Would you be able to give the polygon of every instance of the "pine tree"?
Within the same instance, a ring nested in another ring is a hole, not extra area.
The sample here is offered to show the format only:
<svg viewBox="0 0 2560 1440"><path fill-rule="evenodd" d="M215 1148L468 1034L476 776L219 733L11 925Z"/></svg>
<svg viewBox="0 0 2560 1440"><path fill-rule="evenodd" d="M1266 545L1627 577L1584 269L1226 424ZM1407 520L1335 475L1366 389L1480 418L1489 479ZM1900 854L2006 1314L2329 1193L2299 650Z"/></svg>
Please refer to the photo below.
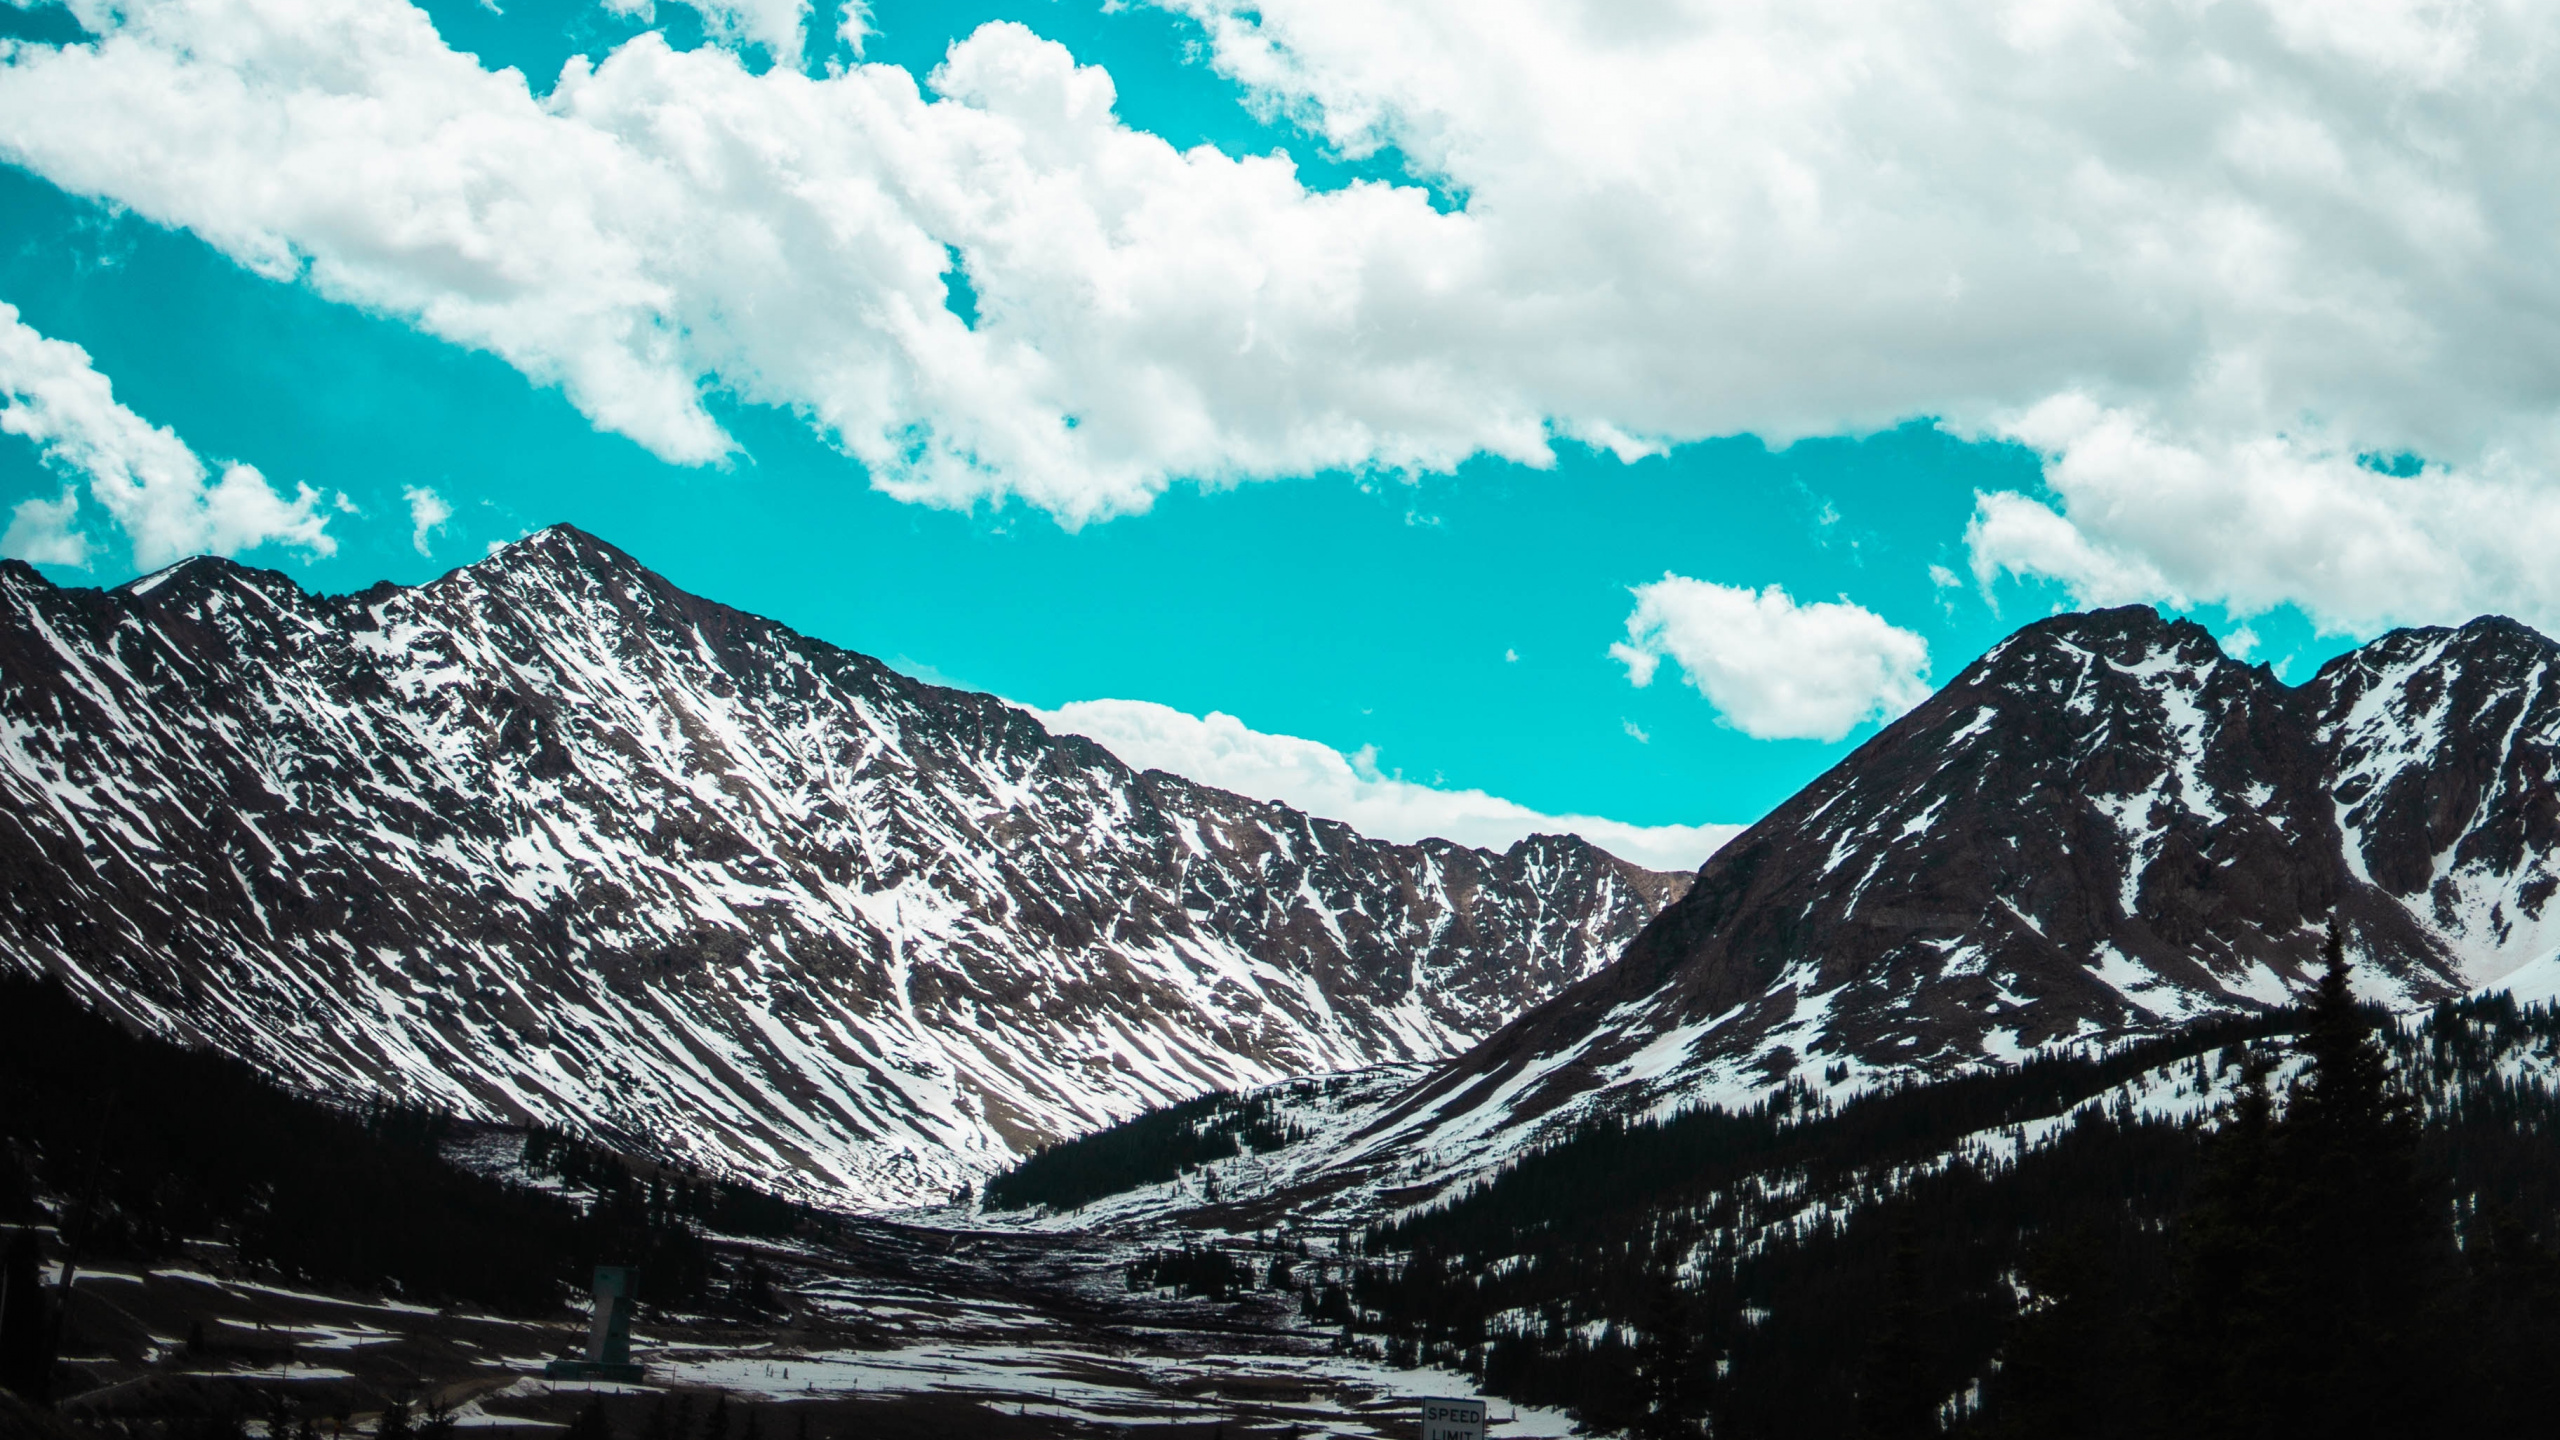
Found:
<svg viewBox="0 0 2560 1440"><path fill-rule="evenodd" d="M38 1242L32 1228L19 1228L0 1264L0 1385L33 1405L48 1403L52 1356L51 1298L46 1294Z"/></svg>
<svg viewBox="0 0 2560 1440"><path fill-rule="evenodd" d="M2273 1375L2257 1377L2284 1398L2289 1422L2324 1436L2405 1435L2423 1429L2434 1384L2426 1319L2439 1241L2449 1247L2449 1233L2430 1214L2416 1171L2417 1124L2408 1101L2392 1086L2385 1057L2372 1038L2373 1023L2353 1000L2342 933L2333 923L2326 947L2327 964L2299 1048L2308 1061L2307 1074L2294 1086L2278 1137L2277 1274L2272 1297L2279 1321Z"/></svg>
<svg viewBox="0 0 2560 1440"><path fill-rule="evenodd" d="M412 1440L414 1433L408 1404L405 1399L393 1398L381 1413L374 1431L374 1440Z"/></svg>
<svg viewBox="0 0 2560 1440"><path fill-rule="evenodd" d="M1712 1390L1713 1360L1698 1341L1691 1301L1678 1282L1676 1271L1666 1264L1655 1271L1642 1341L1637 1352L1637 1376L1645 1408L1631 1429L1638 1440L1695 1440L1701 1433Z"/></svg>
<svg viewBox="0 0 2560 1440"><path fill-rule="evenodd" d="M1856 1398L1860 1432L1873 1440L1911 1440L1936 1434L1939 1393L1929 1378L1920 1295L1918 1244L1909 1216L1897 1216L1887 1276L1887 1298L1864 1366Z"/></svg>
<svg viewBox="0 0 2560 1440"><path fill-rule="evenodd" d="M716 1394L706 1415L701 1434L701 1440L727 1440L730 1424L727 1399L724 1392Z"/></svg>
<svg viewBox="0 0 2560 1440"><path fill-rule="evenodd" d="M2538 1241L2512 1211L2497 1206L2473 1218L2464 1255L2469 1273L2467 1320L2473 1364L2466 1389L2474 1406L2465 1433L2489 1440L2549 1435L2554 1415L2560 1415L2560 1369L2551 1362L2560 1352L2560 1259Z"/></svg>
<svg viewBox="0 0 2560 1440"><path fill-rule="evenodd" d="M2159 1392L2174 1433L2200 1440L2268 1434L2274 1417L2263 1413L2266 1391L2256 1380L2272 1365L2275 1318L2269 1311L2269 1294L2275 1280L2275 1117L2266 1064L2249 1056L2241 1089L2207 1146L2205 1174L2180 1226L2172 1292L2158 1322Z"/></svg>
<svg viewBox="0 0 2560 1440"><path fill-rule="evenodd" d="M589 1402L568 1427L564 1440L612 1440L610 1424L600 1396L591 1396Z"/></svg>
<svg viewBox="0 0 2560 1440"><path fill-rule="evenodd" d="M2342 931L2333 923L2325 946L2327 963L2295 1049L2308 1062L2278 1120L2258 1071L2214 1142L2212 1167L2182 1227L2179 1283L2161 1322L2162 1397L2179 1434L2201 1440L2297 1433L2335 1439L2421 1433L2447 1379L2428 1313L2441 1285L2450 1232L2431 1215L2415 1170L2417 1124L2352 993Z"/></svg>
<svg viewBox="0 0 2560 1440"><path fill-rule="evenodd" d="M2005 1440L2034 1440L2067 1435L2087 1440L2138 1433L2140 1422L2132 1395L2135 1340L2131 1315L2110 1237L2089 1224L2041 1240L2025 1257L2018 1276L2029 1294L2009 1329L1986 1402L1986 1431Z"/></svg>

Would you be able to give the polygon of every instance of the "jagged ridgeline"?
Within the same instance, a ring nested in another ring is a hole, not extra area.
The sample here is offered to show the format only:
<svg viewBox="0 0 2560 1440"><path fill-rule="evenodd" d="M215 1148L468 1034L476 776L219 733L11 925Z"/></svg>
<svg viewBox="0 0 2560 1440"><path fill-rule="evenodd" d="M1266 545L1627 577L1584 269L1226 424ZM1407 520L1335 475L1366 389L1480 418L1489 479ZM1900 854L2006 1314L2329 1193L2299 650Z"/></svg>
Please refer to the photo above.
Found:
<svg viewBox="0 0 2560 1440"><path fill-rule="evenodd" d="M2130 1042L2213 1016L2247 1015L2290 1004L2312 985L2326 925L2343 925L2366 995L2408 1010L2468 994L2560 952L2560 645L2512 621L2486 616L2460 627L2395 631L2329 662L2300 686L2224 653L2204 628L2139 606L2045 618L2019 630L1724 847L1618 960L1441 1070L1401 1110L1482 1134L1481 1100L1500 1093L1526 1126L1571 1103L1641 1112L1711 1097L1732 1106L1798 1072L1838 1090L1849 1075L1949 1074L2053 1045Z"/></svg>
<svg viewBox="0 0 2560 1440"><path fill-rule="evenodd" d="M1716 1436L2218 1434L2232 1407L2194 1394L2243 1394L2311 1361L2270 1358L2320 1316L2264 1315L2194 1290L2202 1245L2285 1246L2296 1270L2313 1275L2390 1261L2408 1294L2395 1336L2364 1335L2398 1373L2400 1392L2436 1395L2449 1435L2539 1434L2560 1394L2547 1356L2560 1351L2560 1038L2560 1017L2499 996L2440 1006L2420 1023L2379 1027L2380 1043L2412 1121L2406 1153L2320 1155L2307 1130L2328 1080L2312 1012L2293 1012L2176 1035L2102 1060L2052 1059L1827 1107L1798 1091L1748 1113L1703 1112L1643 1124L1598 1118L1446 1203L1371 1227L1361 1238L1352 1328L1396 1363L1434 1362L1477 1374L1492 1394L1574 1409L1593 1425L1672 1434L1653 1407L1672 1368L1721 1377L1691 1391L1691 1421L1712 1417ZM2247 1163L2205 1117L2246 1110L2247 1075L2272 1067L2279 1106ZM2366 1194L2408 1195L2415 1220L2320 1218ZM2293 1191L2231 1176L2250 1167L2318 1174ZM2365 1119L2389 1153L2393 1104L2385 1093Z"/></svg>
<svg viewBox="0 0 2560 1440"><path fill-rule="evenodd" d="M312 1092L402 1095L482 1120L547 1124L825 1203L937 1203L1049 1142L1216 1089L1245 1090L1304 1074L1446 1057L1611 959L1688 881L1623 862L1571 835L1529 836L1500 851L1373 840L1337 823L1127 764L995 697L924 685L873 659L685 593L595 537L559 526L422 586L315 596L281 574L202 557L109 590L56 587L21 562L0 561L0 972L49 973L136 1026L247 1057Z"/></svg>
<svg viewBox="0 0 2560 1440"><path fill-rule="evenodd" d="M437 1111L389 1104L336 1106L289 1093L241 1061L131 1033L82 1007L56 985L0 976L0 1223L54 1223L74 1255L156 1261L176 1258L202 1242L222 1243L249 1264L298 1279L525 1314L551 1313L578 1294L595 1263L640 1263L650 1280L644 1301L682 1307L714 1298L717 1278L700 1230L787 1235L824 1218L741 1185L652 1167L644 1175L608 1152L543 1131L531 1132L521 1152L524 1168L562 1181L561 1191L512 1184L449 1162L457 1122Z"/></svg>
<svg viewBox="0 0 2560 1440"><path fill-rule="evenodd" d="M983 1201L990 1210L1017 1210L1037 1205L1064 1210L1149 1185L1168 1182L1193 1169L1247 1153L1269 1153L1305 1137L1304 1131L1278 1114L1281 1096L1302 1102L1316 1097L1324 1082L1303 1082L1280 1090L1244 1096L1221 1092L1153 1111L1076 1140L1044 1149L986 1183Z"/></svg>

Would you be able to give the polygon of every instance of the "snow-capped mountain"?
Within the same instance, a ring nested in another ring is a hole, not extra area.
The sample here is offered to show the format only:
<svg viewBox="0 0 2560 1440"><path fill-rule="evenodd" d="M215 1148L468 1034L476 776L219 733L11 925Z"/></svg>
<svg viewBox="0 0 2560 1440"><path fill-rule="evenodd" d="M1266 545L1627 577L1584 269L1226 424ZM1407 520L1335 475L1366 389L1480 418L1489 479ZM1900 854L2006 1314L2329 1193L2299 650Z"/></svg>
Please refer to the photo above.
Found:
<svg viewBox="0 0 2560 1440"><path fill-rule="evenodd" d="M1499 1152L1548 1118L1590 1106L1742 1101L1790 1079L1824 1089L1861 1088L1886 1075L1945 1072L2060 1042L2125 1040L2203 1016L2280 1004L2310 984L2328 918L2344 921L2368 996L2405 1007L2466 992L2560 951L2559 645L2508 619L2393 633L2332 662L2299 688L2225 655L2203 628L2133 606L2028 625L1716 855L1618 963L1529 1012L1389 1106L1370 1131L1384 1147Z"/></svg>
<svg viewBox="0 0 2560 1440"><path fill-rule="evenodd" d="M562 526L424 586L315 597L278 574L200 558L109 591L58 588L15 561L0 567L0 963L49 972L142 1027L223 1047L315 1091L400 1093L482 1115L545 1119L830 1198L895 1204L939 1197L1030 1147L1208 1089L1454 1052L1609 960L1684 884L1565 837L1537 836L1499 854L1440 842L1385 845L1331 822L1124 764L994 698L930 686L772 623L684 594L601 541Z"/></svg>

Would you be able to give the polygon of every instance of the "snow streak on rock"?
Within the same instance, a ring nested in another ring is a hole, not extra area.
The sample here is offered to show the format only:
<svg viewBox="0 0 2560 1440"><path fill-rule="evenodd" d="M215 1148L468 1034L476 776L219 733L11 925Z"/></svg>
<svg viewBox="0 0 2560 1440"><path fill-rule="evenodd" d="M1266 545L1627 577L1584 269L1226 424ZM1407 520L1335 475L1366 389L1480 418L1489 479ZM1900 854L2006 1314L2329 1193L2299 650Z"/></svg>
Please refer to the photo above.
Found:
<svg viewBox="0 0 2560 1440"><path fill-rule="evenodd" d="M1565 837L1536 836L1499 854L1447 844L1383 845L1329 822L1122 763L990 697L932 687L768 622L682 594L611 547L563 526L425 586L315 598L276 573L196 559L112 591L58 589L21 564L0 565L0 962L53 973L139 1025L224 1047L318 1091L391 1091L489 1117L542 1118L827 1198L897 1205L936 1198L1036 1145L1208 1089L1453 1052L1608 961L1684 884Z"/></svg>

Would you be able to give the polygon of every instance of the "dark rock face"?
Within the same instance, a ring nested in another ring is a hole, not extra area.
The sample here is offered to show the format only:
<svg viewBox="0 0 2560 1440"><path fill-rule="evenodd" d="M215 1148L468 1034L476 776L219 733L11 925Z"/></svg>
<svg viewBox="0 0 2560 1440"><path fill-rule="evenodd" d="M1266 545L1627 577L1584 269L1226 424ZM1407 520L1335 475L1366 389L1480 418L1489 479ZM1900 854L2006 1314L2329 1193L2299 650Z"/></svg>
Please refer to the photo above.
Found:
<svg viewBox="0 0 2560 1440"><path fill-rule="evenodd" d="M586 1127L816 1193L891 1204L937 1197L1028 1147L1216 1086L1453 1052L1604 963L1686 885L1566 837L1537 836L1499 854L1442 843L1384 845L1334 823L1121 763L993 698L919 684L871 660L678 591L613 548L564 526L423 587L312 597L279 574L197 559L112 591L58 589L21 564L0 569L0 963L53 973L141 1026L241 1053L314 1090L396 1092L477 1112Z"/></svg>
<svg viewBox="0 0 2560 1440"><path fill-rule="evenodd" d="M2023 629L1707 862L1690 891L1642 933L1620 962L1522 1017L1409 1096L1398 1117L1469 1112L1490 1103L1520 1121L1601 1092L1625 1104L1689 1095L1735 1100L1794 1076L1819 1084L1885 1071L1943 1071L2059 1041L2127 1038L2207 1015L2280 1004L2309 984L2329 917L2345 922L2370 994L2409 1005L2460 992L2560 948L2560 797L2551 772L2560 733L2560 646L2505 618L2392 634L2333 662L2300 688L2225 656L2203 628L2133 607L2047 620Z"/></svg>

